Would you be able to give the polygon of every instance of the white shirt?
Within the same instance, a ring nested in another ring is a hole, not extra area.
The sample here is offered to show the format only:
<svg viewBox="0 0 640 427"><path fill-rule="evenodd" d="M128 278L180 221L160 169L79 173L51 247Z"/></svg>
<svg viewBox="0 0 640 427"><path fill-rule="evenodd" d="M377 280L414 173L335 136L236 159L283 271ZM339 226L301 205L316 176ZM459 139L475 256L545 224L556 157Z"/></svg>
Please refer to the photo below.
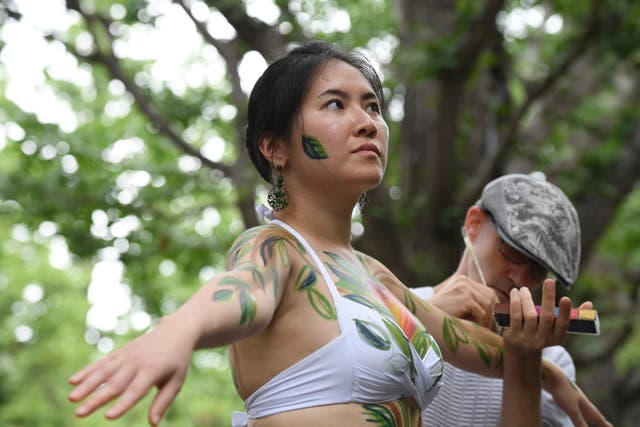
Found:
<svg viewBox="0 0 640 427"><path fill-rule="evenodd" d="M498 426L500 422L502 395L502 379L490 378L462 370L446 362L439 392L423 412L423 426L443 427ZM558 407L550 394L543 390L541 394L541 412L542 426L547 427L566 426L574 426L569 417ZM543 358L558 365L565 373L571 381L575 381L575 367L569 353L561 346L552 346L544 349L542 354ZM427 300L433 297L434 293L432 286L412 289L420 297Z"/></svg>

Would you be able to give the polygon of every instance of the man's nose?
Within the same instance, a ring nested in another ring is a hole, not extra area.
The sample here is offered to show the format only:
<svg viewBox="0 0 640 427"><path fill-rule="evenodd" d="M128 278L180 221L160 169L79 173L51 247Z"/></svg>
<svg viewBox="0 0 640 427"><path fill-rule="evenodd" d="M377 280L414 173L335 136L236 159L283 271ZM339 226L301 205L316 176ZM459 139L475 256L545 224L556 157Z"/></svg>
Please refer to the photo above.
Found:
<svg viewBox="0 0 640 427"><path fill-rule="evenodd" d="M523 264L511 264L509 272L509 278L516 288L526 287L531 287L532 278L531 277L531 267L529 263L525 263Z"/></svg>

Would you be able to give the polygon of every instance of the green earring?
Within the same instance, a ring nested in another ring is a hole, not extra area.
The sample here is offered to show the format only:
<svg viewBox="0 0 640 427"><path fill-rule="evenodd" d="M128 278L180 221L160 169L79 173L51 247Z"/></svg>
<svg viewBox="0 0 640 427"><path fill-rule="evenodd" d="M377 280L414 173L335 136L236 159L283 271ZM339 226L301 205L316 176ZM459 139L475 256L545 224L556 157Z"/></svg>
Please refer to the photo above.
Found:
<svg viewBox="0 0 640 427"><path fill-rule="evenodd" d="M358 201L358 205L359 209L361 215L363 215L368 202L366 194L366 192L362 193Z"/></svg>
<svg viewBox="0 0 640 427"><path fill-rule="evenodd" d="M282 165L278 165L276 168L278 172L278 175L274 184L273 188L269 191L267 201L269 205L275 213L287 207L289 203L288 192L287 194L286 190L283 185L284 180L281 172L282 170Z"/></svg>

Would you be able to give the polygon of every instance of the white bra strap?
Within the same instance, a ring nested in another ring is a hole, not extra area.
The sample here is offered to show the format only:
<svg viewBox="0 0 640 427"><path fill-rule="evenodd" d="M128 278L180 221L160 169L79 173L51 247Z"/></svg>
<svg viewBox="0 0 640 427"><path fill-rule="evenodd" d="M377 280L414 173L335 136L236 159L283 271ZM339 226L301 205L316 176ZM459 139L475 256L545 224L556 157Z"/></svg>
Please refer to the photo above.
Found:
<svg viewBox="0 0 640 427"><path fill-rule="evenodd" d="M321 261L316 253L304 238L303 236L299 234L296 230L279 219L273 219L270 224L276 224L283 228L293 235L303 246L312 257L322 275L333 298L335 305L339 302L340 295L338 292L334 282L325 266Z"/></svg>

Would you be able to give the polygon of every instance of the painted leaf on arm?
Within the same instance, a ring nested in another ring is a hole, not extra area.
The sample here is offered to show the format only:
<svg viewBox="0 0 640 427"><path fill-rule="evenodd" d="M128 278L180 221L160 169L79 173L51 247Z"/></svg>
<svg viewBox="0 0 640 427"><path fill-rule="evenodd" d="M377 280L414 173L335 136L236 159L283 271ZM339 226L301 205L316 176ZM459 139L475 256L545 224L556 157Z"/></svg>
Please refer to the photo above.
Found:
<svg viewBox="0 0 640 427"><path fill-rule="evenodd" d="M255 317L257 308L255 298L254 300L253 295L245 290L241 290L240 294L241 316L240 324L251 324Z"/></svg>
<svg viewBox="0 0 640 427"><path fill-rule="evenodd" d="M212 299L216 301L229 301L232 297L235 291L227 289L222 289L214 292Z"/></svg>
<svg viewBox="0 0 640 427"><path fill-rule="evenodd" d="M490 367L491 367L491 357L489 353L489 352L484 344L476 340L471 340L472 343L478 352L479 355L481 359L485 366Z"/></svg>
<svg viewBox="0 0 640 427"><path fill-rule="evenodd" d="M447 346L451 351L455 353L458 348L460 343L468 343L468 339L464 333L457 324L454 319L445 316L443 324L443 334L445 342Z"/></svg>

